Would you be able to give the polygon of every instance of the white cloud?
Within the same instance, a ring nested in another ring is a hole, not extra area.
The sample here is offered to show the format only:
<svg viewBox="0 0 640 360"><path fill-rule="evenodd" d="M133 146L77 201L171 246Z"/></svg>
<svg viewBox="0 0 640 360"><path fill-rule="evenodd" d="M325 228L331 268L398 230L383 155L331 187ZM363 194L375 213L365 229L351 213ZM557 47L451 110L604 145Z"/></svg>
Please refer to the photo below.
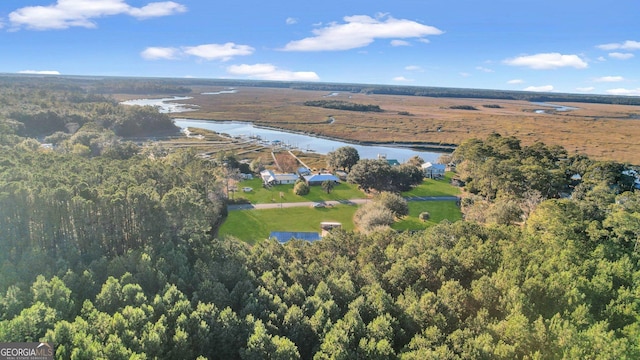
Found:
<svg viewBox="0 0 640 360"><path fill-rule="evenodd" d="M23 27L36 30L65 29L72 27L79 27L92 28L96 27L94 19L102 17L124 14L132 16L140 19L170 15L187 11L185 6L171 1L150 3L140 8L130 6L123 0L58 0L55 4L47 6L30 6L17 9L9 14L9 20L15 28Z"/></svg>
<svg viewBox="0 0 640 360"><path fill-rule="evenodd" d="M412 45L408 42L403 40L392 40L390 43L391 45L395 47L402 46L408 46Z"/></svg>
<svg viewBox="0 0 640 360"><path fill-rule="evenodd" d="M525 82L521 79L513 79L506 82L509 84L521 84Z"/></svg>
<svg viewBox="0 0 640 360"><path fill-rule="evenodd" d="M394 77L392 80L396 82L412 82L416 80L406 78L403 76L396 76L398 77Z"/></svg>
<svg viewBox="0 0 640 360"><path fill-rule="evenodd" d="M132 16L142 19L156 17L160 17L165 16L172 15L176 13L181 13L186 12L187 8L183 5L170 1L166 2L154 2L140 8L135 8L131 7L127 13Z"/></svg>
<svg viewBox="0 0 640 360"><path fill-rule="evenodd" d="M282 81L316 81L320 79L318 75L314 72L296 72L278 69L277 67L271 64L255 64L253 65L243 64L241 65L232 65L227 68L227 72L232 75L237 75L244 76L255 79Z"/></svg>
<svg viewBox="0 0 640 360"><path fill-rule="evenodd" d="M608 54L609 57L620 60L626 60L634 57L634 54L630 53L623 53L617 52L613 52Z"/></svg>
<svg viewBox="0 0 640 360"><path fill-rule="evenodd" d="M549 92L553 91L554 87L551 85L546 85L544 86L531 86L524 89L524 91L541 92Z"/></svg>
<svg viewBox="0 0 640 360"><path fill-rule="evenodd" d="M408 65L410 66L406 66L404 69L408 71L413 71L420 72L424 71L420 66L414 65Z"/></svg>
<svg viewBox="0 0 640 360"><path fill-rule="evenodd" d="M208 60L215 60L228 61L237 56L242 56L251 55L255 49L247 45L239 45L232 42L228 42L224 44L207 44L189 47L183 47L183 53Z"/></svg>
<svg viewBox="0 0 640 360"><path fill-rule="evenodd" d="M608 60L604 57L602 56L601 56L596 59L600 62L604 62Z"/></svg>
<svg viewBox="0 0 640 360"><path fill-rule="evenodd" d="M603 76L605 77L600 77L593 80L596 82L618 82L626 80L621 76Z"/></svg>
<svg viewBox="0 0 640 360"><path fill-rule="evenodd" d="M595 87L579 87L575 89L578 91L581 92L591 92L595 90Z"/></svg>
<svg viewBox="0 0 640 360"><path fill-rule="evenodd" d="M297 23L298 21L297 19L290 17L288 17L285 21L287 25L292 25Z"/></svg>
<svg viewBox="0 0 640 360"><path fill-rule="evenodd" d="M613 95L617 95L636 96L640 96L640 88L633 89L617 88L616 89L612 89L606 90L607 93Z"/></svg>
<svg viewBox="0 0 640 360"><path fill-rule="evenodd" d="M480 66L477 66L476 69L477 70L488 73L493 73L494 71L494 70Z"/></svg>
<svg viewBox="0 0 640 360"><path fill-rule="evenodd" d="M18 73L23 74L29 74L48 75L60 75L60 73L59 71L49 70L23 70L18 72Z"/></svg>
<svg viewBox="0 0 640 360"><path fill-rule="evenodd" d="M638 41L626 40L628 41L626 41L622 43L611 43L599 45L598 44L597 48L608 51L613 50L640 50L640 42Z"/></svg>
<svg viewBox="0 0 640 360"><path fill-rule="evenodd" d="M166 59L164 60L173 60L188 56L192 56L207 60L211 60L228 61L237 56L242 56L251 55L255 49L247 45L239 45L232 42L222 44L206 44L194 46L184 46L180 48L170 47L148 47L139 54L145 59L150 60Z"/></svg>
<svg viewBox="0 0 640 360"><path fill-rule="evenodd" d="M458 74L462 77L469 77L472 75L466 72L461 72Z"/></svg>
<svg viewBox="0 0 640 360"><path fill-rule="evenodd" d="M528 56L522 56L510 59L504 60L504 63L511 66L522 66L537 70L554 69L565 67L573 67L579 69L583 69L588 67L588 64L577 55L565 55L558 53L542 53Z"/></svg>
<svg viewBox="0 0 640 360"><path fill-rule="evenodd" d="M178 56L180 51L176 48L166 47L149 47L141 52L141 56L145 59L149 60L166 59L176 59Z"/></svg>
<svg viewBox="0 0 640 360"><path fill-rule="evenodd" d="M346 50L364 47L372 43L377 39L390 39L422 38L428 35L438 35L444 32L434 27L403 19L396 19L385 14L374 18L364 15L357 15L344 17L345 24L331 23L325 27L312 30L314 36L290 42L282 49L286 51L333 51Z"/></svg>

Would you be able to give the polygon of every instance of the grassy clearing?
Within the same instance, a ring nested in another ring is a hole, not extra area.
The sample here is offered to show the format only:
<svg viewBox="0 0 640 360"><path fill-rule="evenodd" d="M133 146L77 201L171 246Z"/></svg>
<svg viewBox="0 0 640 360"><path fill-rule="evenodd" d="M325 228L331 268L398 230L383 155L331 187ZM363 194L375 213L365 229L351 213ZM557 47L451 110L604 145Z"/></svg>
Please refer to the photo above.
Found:
<svg viewBox="0 0 640 360"><path fill-rule="evenodd" d="M358 190L357 185L345 183L337 184L329 194L324 191L321 186L311 186L309 195L300 196L293 193L293 184L283 185L277 185L267 189L262 187L262 180L258 178L251 179L240 182L237 186L239 191L236 195L237 198L244 198L255 204L265 203L294 202L307 202L311 201L316 202L334 200L344 200L360 198L365 198L366 196L362 191ZM250 187L254 189L250 192L242 192L242 187Z"/></svg>
<svg viewBox="0 0 640 360"><path fill-rule="evenodd" d="M220 237L233 236L252 245L268 237L271 231L297 231L320 232L320 223L325 221L342 222L344 230L353 230L353 224L352 219L357 207L352 205L341 205L325 208L313 208L301 207L263 210L247 210L230 212L227 219L218 232Z"/></svg>
<svg viewBox="0 0 640 360"><path fill-rule="evenodd" d="M232 236L251 244L267 238L271 231L304 231L319 232L321 221L341 222L344 230L354 230L353 216L358 206L350 205L340 205L335 207L319 208L298 207L277 209L231 211L219 232L220 237ZM293 194L293 185L278 185L267 189L262 187L261 179L255 178L238 183L238 189L245 187L253 188L252 192L245 193L241 191L237 193L236 197L243 197L255 204L264 203L324 201L362 198L367 197L362 191L358 190L356 185L344 183L338 184L329 195L318 186L312 186L310 194L303 196ZM409 202L409 215L392 226L397 230L421 230L434 225L445 219L453 222L462 218L460 210L453 201L428 201L424 202ZM424 183L411 191L403 194L403 196L454 196L460 194L460 189L449 184L453 173L447 173L444 179L438 180L427 179ZM424 223L418 219L419 214L427 210L431 215L431 219Z"/></svg>
<svg viewBox="0 0 640 360"><path fill-rule="evenodd" d="M451 172L447 172L444 178L437 180L431 179L427 179L420 185L416 187L410 191L402 193L403 197L411 197L434 196L458 196L461 192L460 188L451 185L450 183L452 178L454 174Z"/></svg>
<svg viewBox="0 0 640 360"><path fill-rule="evenodd" d="M446 219L452 222L459 221L462 217L460 210L454 201L426 201L424 202L409 202L409 215L402 220L393 224L392 228L396 230L419 230L428 228ZM429 212L431 217L428 221L424 222L418 218L419 214L425 211Z"/></svg>

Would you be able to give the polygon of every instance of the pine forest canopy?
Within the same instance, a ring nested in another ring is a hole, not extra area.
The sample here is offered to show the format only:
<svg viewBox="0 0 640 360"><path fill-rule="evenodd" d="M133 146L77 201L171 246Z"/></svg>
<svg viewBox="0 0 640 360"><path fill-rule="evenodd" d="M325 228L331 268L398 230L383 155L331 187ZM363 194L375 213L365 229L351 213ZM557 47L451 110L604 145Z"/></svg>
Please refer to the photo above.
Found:
<svg viewBox="0 0 640 360"><path fill-rule="evenodd" d="M337 231L317 242L291 241L285 244L264 240L251 247L233 238L218 239L216 232L226 215L225 168L220 163L199 158L194 151L139 146L121 139L123 129L141 129L128 123L158 124L165 131L165 118L143 108L126 110L108 98L84 92L85 80L78 79L76 85L62 87L55 78L40 82L30 78L8 84L0 82L0 227L0 342L48 341L56 345L56 358L99 359L215 359L317 359L340 358L402 359L449 358L573 358L640 359L640 249L640 192L634 191L622 163L595 161L541 143L523 147L516 138L496 135L463 143L451 156L470 199L461 205L473 215L454 223L444 222L427 230L414 232L374 231L369 233ZM357 163L336 156L335 167L357 167ZM42 148L37 139L45 137L57 146L52 150ZM571 198L559 196L569 190Z"/></svg>

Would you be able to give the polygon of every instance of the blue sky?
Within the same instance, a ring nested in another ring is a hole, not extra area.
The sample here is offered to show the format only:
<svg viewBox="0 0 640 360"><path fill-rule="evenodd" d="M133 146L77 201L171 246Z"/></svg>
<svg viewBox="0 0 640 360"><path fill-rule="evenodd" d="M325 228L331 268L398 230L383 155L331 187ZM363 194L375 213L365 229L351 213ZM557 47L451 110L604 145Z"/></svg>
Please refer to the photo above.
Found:
<svg viewBox="0 0 640 360"><path fill-rule="evenodd" d="M325 0L321 1L185 0L151 2L142 0L26 0L0 2L0 73L43 73L71 75L224 78L455 87L627 95L640 95L640 2L636 0L499 0L491 1L469 0Z"/></svg>

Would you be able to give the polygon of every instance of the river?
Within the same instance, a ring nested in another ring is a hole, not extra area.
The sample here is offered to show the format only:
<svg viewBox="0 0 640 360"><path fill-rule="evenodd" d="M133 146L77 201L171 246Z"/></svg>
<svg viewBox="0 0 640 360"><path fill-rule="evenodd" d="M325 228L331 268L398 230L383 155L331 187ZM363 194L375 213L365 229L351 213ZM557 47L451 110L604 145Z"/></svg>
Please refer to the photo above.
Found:
<svg viewBox="0 0 640 360"><path fill-rule="evenodd" d="M189 127L194 128L199 128L226 134L236 137L258 137L265 143L278 143L304 151L311 151L321 154L326 154L343 146L352 146L357 150L361 158L372 159L382 156L396 160L402 163L417 155L427 162L435 162L442 153L417 150L405 147L357 145L335 139L322 138L308 135L284 131L272 128L258 127L250 122L205 120L182 118L175 118L174 123L183 130ZM122 104L129 105L154 106L164 113L173 113L193 111L194 106L175 103L171 101L191 99L189 97L173 97L157 99L139 99L122 102ZM232 89L213 93L203 93L204 95L225 96L236 92Z"/></svg>

